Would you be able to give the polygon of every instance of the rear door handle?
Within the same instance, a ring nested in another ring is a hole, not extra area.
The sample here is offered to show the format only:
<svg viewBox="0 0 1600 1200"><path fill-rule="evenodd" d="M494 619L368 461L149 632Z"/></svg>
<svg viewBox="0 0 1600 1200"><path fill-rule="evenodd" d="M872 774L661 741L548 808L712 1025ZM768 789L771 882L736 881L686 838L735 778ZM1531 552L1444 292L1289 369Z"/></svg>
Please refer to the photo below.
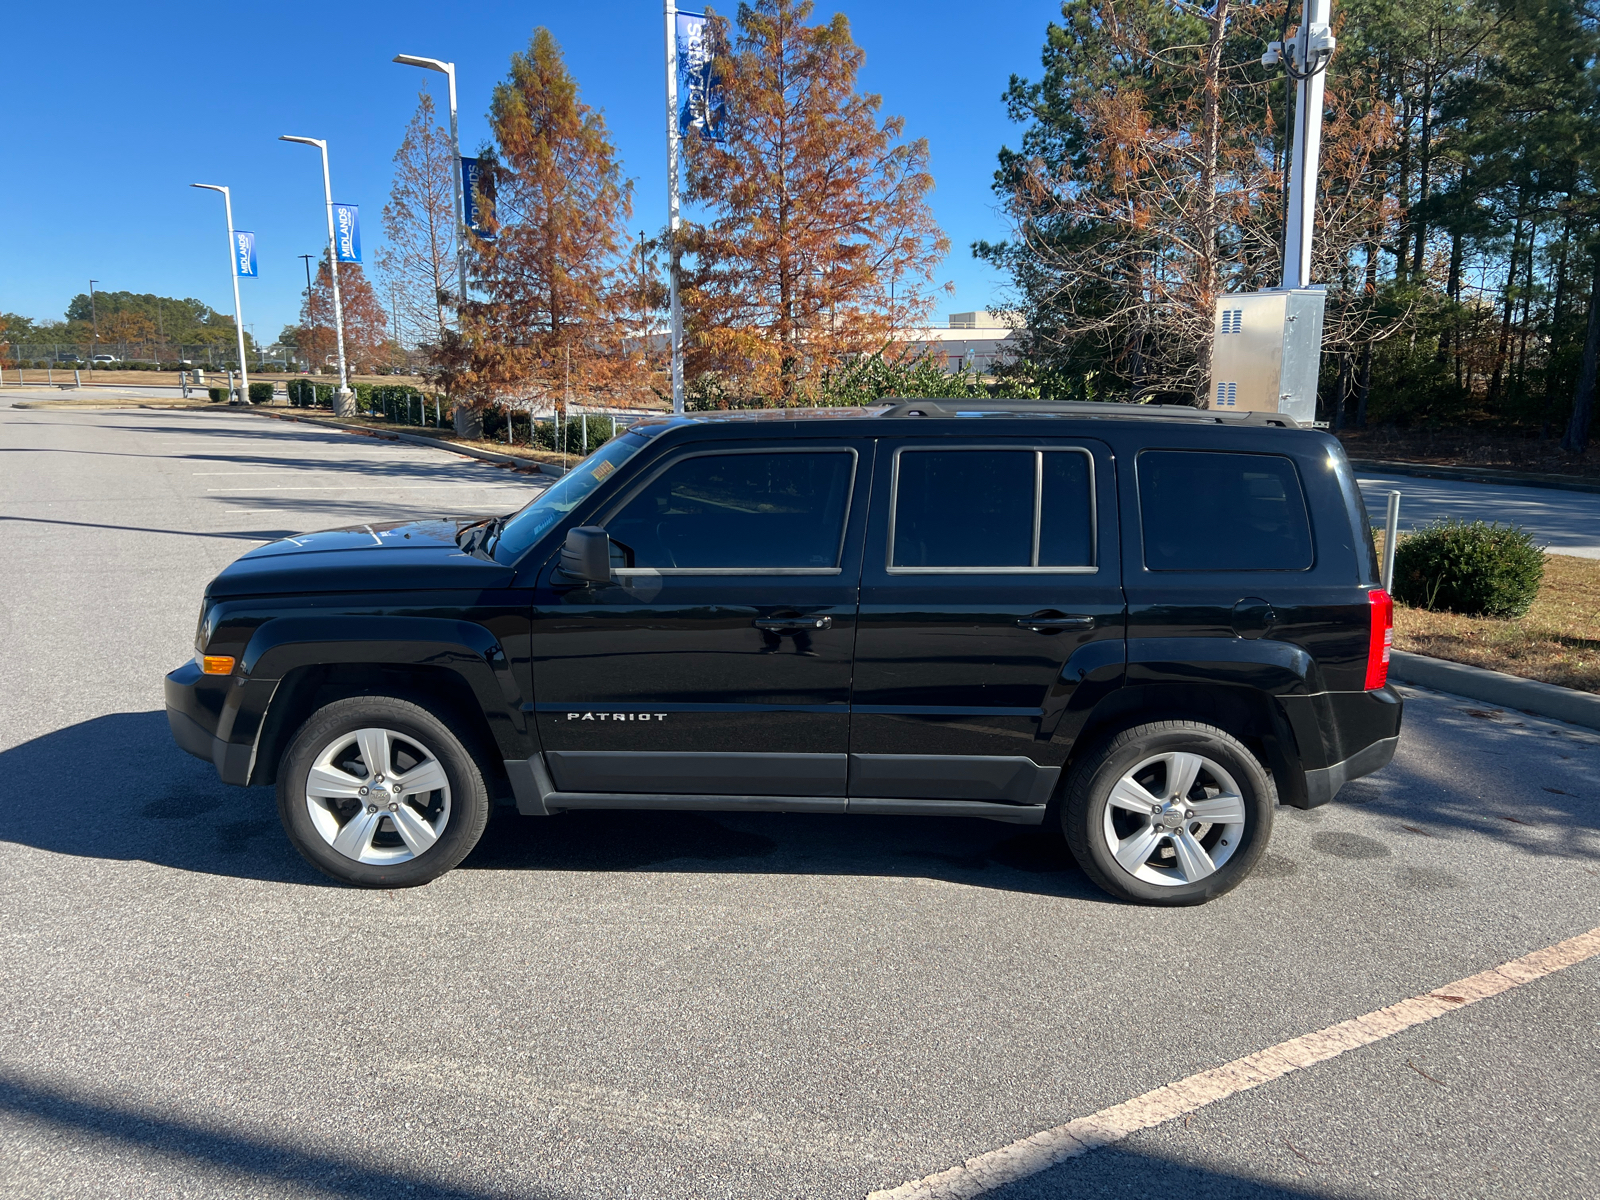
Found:
<svg viewBox="0 0 1600 1200"><path fill-rule="evenodd" d="M758 618L752 623L756 628L771 631L825 630L831 628L832 624L831 616L811 617Z"/></svg>
<svg viewBox="0 0 1600 1200"><path fill-rule="evenodd" d="M1041 633L1051 633L1074 629L1090 629L1095 625L1095 619L1091 616L1064 616L1053 613L1040 613L1017 620L1016 625Z"/></svg>

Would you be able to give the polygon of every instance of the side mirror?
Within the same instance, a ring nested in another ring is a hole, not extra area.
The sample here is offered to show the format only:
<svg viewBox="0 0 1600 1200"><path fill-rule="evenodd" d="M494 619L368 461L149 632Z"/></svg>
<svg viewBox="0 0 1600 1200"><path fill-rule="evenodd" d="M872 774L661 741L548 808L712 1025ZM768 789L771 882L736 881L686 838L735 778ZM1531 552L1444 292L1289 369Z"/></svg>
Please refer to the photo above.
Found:
<svg viewBox="0 0 1600 1200"><path fill-rule="evenodd" d="M559 569L567 578L585 583L610 582L612 578L610 539L603 529L596 527L575 527L568 531L560 556Z"/></svg>

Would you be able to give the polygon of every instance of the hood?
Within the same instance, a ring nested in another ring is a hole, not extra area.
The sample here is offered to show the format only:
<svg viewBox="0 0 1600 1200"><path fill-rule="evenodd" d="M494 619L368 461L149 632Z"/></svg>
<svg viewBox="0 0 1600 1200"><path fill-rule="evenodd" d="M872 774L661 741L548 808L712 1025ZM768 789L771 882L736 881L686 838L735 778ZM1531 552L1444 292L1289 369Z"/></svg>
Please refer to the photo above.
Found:
<svg viewBox="0 0 1600 1200"><path fill-rule="evenodd" d="M360 525L285 538L255 548L234 561L208 586L207 595L214 598L242 595L495 588L509 585L514 569L469 555L457 548L456 533L467 521L433 519Z"/></svg>

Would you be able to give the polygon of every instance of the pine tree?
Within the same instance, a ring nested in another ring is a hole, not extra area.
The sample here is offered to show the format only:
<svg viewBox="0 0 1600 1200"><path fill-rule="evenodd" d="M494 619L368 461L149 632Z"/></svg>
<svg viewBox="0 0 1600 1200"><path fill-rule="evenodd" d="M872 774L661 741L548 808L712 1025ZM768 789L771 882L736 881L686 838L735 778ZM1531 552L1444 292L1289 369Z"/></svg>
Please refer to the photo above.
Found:
<svg viewBox="0 0 1600 1200"><path fill-rule="evenodd" d="M1215 302L1220 293L1275 286L1279 279L1284 211L1286 106L1284 77L1259 65L1262 46L1286 25L1284 3L1240 7L1222 0L1207 9L1152 1L1066 0L1061 24L1050 24L1038 81L1013 77L1006 99L1011 116L1026 125L1019 150L1002 149L995 184L1015 233L1007 243L978 243L975 253L1011 274L1014 310L1027 329L1026 352L1036 366L1072 395L1102 399L1164 399L1204 403ZM1330 76L1314 278L1335 288L1354 248L1387 229L1393 215L1368 183L1375 156L1391 137L1382 105L1365 82ZM1362 334L1375 318L1370 308L1330 293L1329 340L1335 348Z"/></svg>
<svg viewBox="0 0 1600 1200"><path fill-rule="evenodd" d="M695 256L684 293L690 337L689 373L713 371L746 394L778 396L787 403L819 387L825 371L848 355L874 352L924 325L934 304L933 270L949 249L926 200L933 186L926 140L903 141L903 118L880 118L882 97L855 91L863 56L842 13L810 26L811 0L757 0L738 9L736 45L727 19L712 16L713 73L726 98L725 140L687 139L687 196L713 214L709 221L686 228L682 245Z"/></svg>

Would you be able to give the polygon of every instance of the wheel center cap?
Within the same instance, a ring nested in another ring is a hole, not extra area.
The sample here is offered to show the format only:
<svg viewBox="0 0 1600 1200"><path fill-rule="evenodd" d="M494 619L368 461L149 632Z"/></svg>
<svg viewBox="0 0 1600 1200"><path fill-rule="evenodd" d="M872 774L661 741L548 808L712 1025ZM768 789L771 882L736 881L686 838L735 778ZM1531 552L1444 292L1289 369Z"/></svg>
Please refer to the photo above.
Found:
<svg viewBox="0 0 1600 1200"><path fill-rule="evenodd" d="M1158 823L1165 829L1174 830L1180 827L1184 821L1184 809L1180 806L1165 806L1163 811L1158 818Z"/></svg>

